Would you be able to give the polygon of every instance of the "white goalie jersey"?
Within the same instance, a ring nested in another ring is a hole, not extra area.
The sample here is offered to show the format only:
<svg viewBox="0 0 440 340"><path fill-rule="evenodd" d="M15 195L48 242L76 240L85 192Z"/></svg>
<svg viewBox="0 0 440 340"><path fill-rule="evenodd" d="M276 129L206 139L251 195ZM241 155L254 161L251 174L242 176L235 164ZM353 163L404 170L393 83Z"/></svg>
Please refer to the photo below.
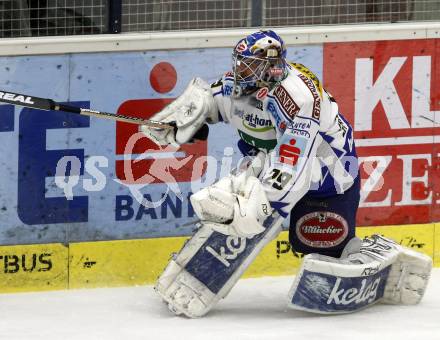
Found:
<svg viewBox="0 0 440 340"><path fill-rule="evenodd" d="M288 77L272 88L262 88L253 94L236 98L232 95L234 82L231 72L227 73L217 82L211 85L212 91L219 111L220 119L231 124L237 129L241 139L239 146L243 153L252 154L254 150L264 151L268 154L262 171L259 177L262 182L271 205L282 217L286 217L295 204L307 193L318 196L329 196L344 192L351 187L358 174L358 164L353 139L353 133L350 125L339 112L337 103L323 88L317 77L309 70L301 64L288 64Z"/></svg>
<svg viewBox="0 0 440 340"><path fill-rule="evenodd" d="M358 165L351 126L339 112L338 105L313 73L301 64L284 64L286 51L282 39L271 31L259 31L241 40L236 46L233 54L235 79L230 72L210 86L198 77L194 79L172 107L168 107L152 118L164 122L175 123L176 131L151 130L157 142L181 144L191 139L204 123L227 122L236 128L240 136L239 147L243 154L256 157L248 158L227 176L195 193L190 198L195 214L201 219L196 232L172 258L154 287L170 310L193 318L203 316L219 301L226 296L240 277L265 246L281 232L283 221L291 211L291 227L299 228L295 219L306 210L308 201L341 201L351 220L351 233L344 236L349 241L342 250L342 256L329 256L317 247L304 248L307 254L289 294L289 306L296 309L328 314L354 312L380 301L401 304L417 304L423 295L432 265L431 258L416 253L389 240L376 236L362 241L353 237L359 184ZM270 84L252 92L257 83L271 79ZM264 46L268 47L266 61L258 57ZM320 282L325 289L314 289L313 282ZM295 233L289 232L289 241L293 246Z"/></svg>

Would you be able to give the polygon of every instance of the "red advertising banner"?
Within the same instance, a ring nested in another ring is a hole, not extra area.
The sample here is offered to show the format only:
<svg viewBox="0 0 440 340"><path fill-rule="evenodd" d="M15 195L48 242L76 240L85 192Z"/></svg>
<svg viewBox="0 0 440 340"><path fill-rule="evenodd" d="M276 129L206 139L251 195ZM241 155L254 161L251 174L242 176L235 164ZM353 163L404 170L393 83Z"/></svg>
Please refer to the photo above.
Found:
<svg viewBox="0 0 440 340"><path fill-rule="evenodd" d="M116 177L124 183L129 184L140 184L163 183L188 182L199 179L206 172L206 162L194 164L207 156L207 141L196 141L182 145L179 149L169 146L160 147L140 133L137 125L120 122L116 123L116 155L120 157L115 161ZM129 100L119 106L118 113L125 114L147 119L161 110L176 98L156 99L158 98ZM151 70L149 79L151 87L160 94L165 94L169 92L175 87L177 80L177 71L171 63L165 62L159 62Z"/></svg>
<svg viewBox="0 0 440 340"><path fill-rule="evenodd" d="M357 150L361 164L362 192L357 225L368 225L406 224L431 222L440 220L440 163L439 159L440 135L440 39L333 43L324 44L324 81L326 88L337 100L340 111L354 126Z"/></svg>
<svg viewBox="0 0 440 340"><path fill-rule="evenodd" d="M171 147L160 147L150 140L139 133L139 127L133 124L118 122L116 124L116 155L122 155L131 156L129 160L119 159L116 160L116 177L127 184L165 183L182 182L188 182L199 179L206 172L206 164L199 165L199 171L194 170L197 168L196 161L207 155L207 141L202 141L198 140L194 142L182 145L179 149ZM141 99L137 100L130 100L122 104L117 113L124 114L128 114L147 119L170 103L174 99ZM141 155L149 155L150 157L146 159L135 159Z"/></svg>

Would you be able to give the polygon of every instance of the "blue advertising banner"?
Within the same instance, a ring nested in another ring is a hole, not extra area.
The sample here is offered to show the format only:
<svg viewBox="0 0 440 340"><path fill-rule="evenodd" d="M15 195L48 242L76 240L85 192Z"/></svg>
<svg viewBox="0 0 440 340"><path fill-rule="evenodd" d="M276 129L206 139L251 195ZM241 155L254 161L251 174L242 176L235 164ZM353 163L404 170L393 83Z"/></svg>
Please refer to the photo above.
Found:
<svg viewBox="0 0 440 340"><path fill-rule="evenodd" d="M208 141L184 145L180 150L160 149L138 134L138 126L95 118L84 117L61 112L51 112L0 104L0 244L18 244L144 238L187 235L192 233L196 219L188 199L191 194L228 173L241 156L236 146L238 134L226 124L221 123L211 127ZM0 89L52 99L81 107L148 118L179 95L193 77L198 76L212 83L231 68L231 50L224 48L194 50L111 53L98 53L0 58ZM307 65L321 78L323 71L321 45L289 47L288 55L291 60Z"/></svg>

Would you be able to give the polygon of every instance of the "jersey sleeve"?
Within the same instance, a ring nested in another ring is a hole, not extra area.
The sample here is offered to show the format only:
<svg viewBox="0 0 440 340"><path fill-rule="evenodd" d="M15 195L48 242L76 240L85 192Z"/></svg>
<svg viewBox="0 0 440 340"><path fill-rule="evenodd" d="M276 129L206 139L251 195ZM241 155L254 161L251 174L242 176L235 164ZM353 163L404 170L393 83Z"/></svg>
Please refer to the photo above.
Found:
<svg viewBox="0 0 440 340"><path fill-rule="evenodd" d="M296 114L287 115L280 112L278 125L283 126L284 130L280 135L276 146L267 156L263 170L259 177L264 186L265 191L273 209L275 209L284 219L289 213L297 202L306 194L309 189L311 184L313 164L316 159L316 153L321 137L319 133L320 121L316 118L316 102L311 98L306 98L306 100L302 100L301 106ZM281 103L273 103L279 106L281 112Z"/></svg>
<svg viewBox="0 0 440 340"><path fill-rule="evenodd" d="M216 104L218 108L218 122L222 121L225 122L229 122L228 117L227 110L230 105L230 97L232 94L232 88L231 81L233 80L231 77L231 73L227 72L229 73L224 74L220 79L215 82L211 84L211 90Z"/></svg>

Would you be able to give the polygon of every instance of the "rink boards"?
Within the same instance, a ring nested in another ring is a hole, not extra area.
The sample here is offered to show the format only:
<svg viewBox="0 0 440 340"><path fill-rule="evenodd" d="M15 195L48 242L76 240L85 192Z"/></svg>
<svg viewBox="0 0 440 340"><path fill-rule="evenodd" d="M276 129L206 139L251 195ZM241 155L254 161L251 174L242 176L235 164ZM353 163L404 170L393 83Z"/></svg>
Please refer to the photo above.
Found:
<svg viewBox="0 0 440 340"><path fill-rule="evenodd" d="M48 112L7 105L0 106L0 292L127 285L152 283L166 264L171 252L176 251L193 231L196 217L187 197L228 173L239 158L236 133L224 124L211 127L209 141L183 145L180 151L159 149L149 140L136 138L137 126L58 112ZM360 162L361 198L357 221L359 235L381 233L432 256L436 265L440 265L440 227L433 223L440 220L440 42L436 29L426 36L411 33L404 39L390 33L387 41L383 31L376 32L378 41L367 41L365 30L362 41L348 42L357 32L332 35L308 40L286 33L289 60L305 65L323 81L324 86L337 100L341 111L354 127L354 135ZM200 76L209 82L215 81L231 67L231 47L199 44L203 47L171 47L157 50L141 49L97 51L60 53L52 50L45 55L0 56L0 90L45 97L83 107L148 118L178 96L193 76ZM244 276L279 275L294 274L302 256L291 252L286 231L269 245ZM168 171L156 168L158 158L173 163L168 176L161 176ZM141 205L143 198L153 205ZM24 42L22 48L35 48Z"/></svg>
<svg viewBox="0 0 440 340"><path fill-rule="evenodd" d="M0 293L83 288L126 286L153 284L168 262L171 253L179 250L186 238L182 237L172 237L169 238L72 243L67 245L59 244L4 246L0 247L0 263L3 267L0 273ZM392 226L382 227L362 227L357 229L357 236L362 237L377 233L390 237L402 244L433 257L435 266L440 266L440 224ZM285 230L277 238L267 245L243 276L246 278L273 275L295 275L303 255L293 251L288 242L288 234Z"/></svg>
<svg viewBox="0 0 440 340"><path fill-rule="evenodd" d="M59 112L49 112L9 105L0 105L0 244L70 243L75 242L186 236L192 234L195 218L188 196L228 173L241 156L236 145L238 137L233 129L221 123L211 127L208 141L183 145L179 151L158 148L146 138L140 138L135 125ZM357 222L361 226L418 224L440 221L440 39L400 40L327 43L288 46L288 55L291 60L305 65L322 80L324 85L337 100L340 110L353 126L362 177L361 199ZM202 76L205 80L213 82L230 68L230 48L205 48L181 50L134 52L81 53L29 56L0 57L0 90L29 94L100 110L148 118L179 95L193 76ZM142 198L153 204L147 206L142 204ZM172 164L165 172L164 163Z"/></svg>

